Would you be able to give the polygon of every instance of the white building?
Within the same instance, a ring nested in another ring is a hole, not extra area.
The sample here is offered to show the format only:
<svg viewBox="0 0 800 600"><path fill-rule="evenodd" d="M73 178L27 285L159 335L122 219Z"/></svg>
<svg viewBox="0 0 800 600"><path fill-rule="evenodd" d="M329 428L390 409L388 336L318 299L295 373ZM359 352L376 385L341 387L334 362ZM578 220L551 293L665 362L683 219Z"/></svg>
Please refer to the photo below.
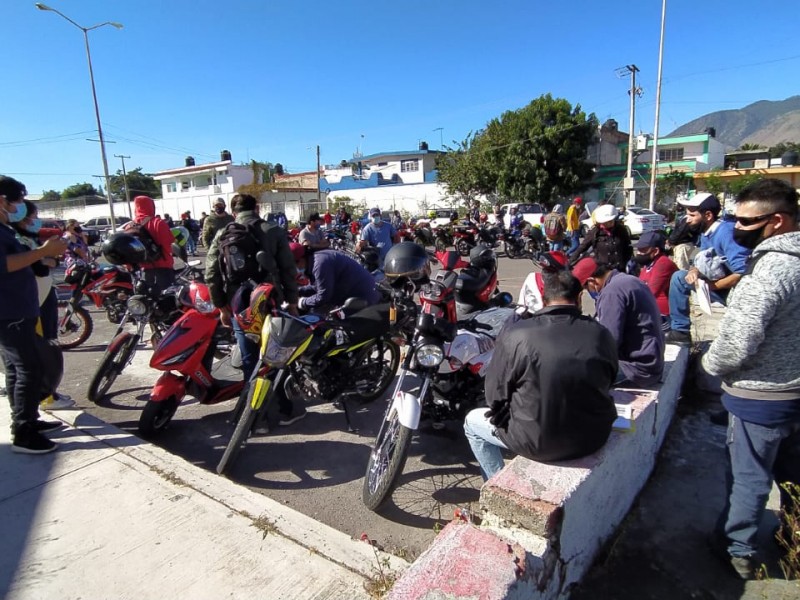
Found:
<svg viewBox="0 0 800 600"><path fill-rule="evenodd" d="M162 185L162 199L156 200L157 212L175 217L188 210L196 219L202 211L209 212L215 199L221 197L228 202L240 186L253 183L253 170L248 166L237 166L232 163L230 152L223 150L219 162L196 165L193 157L187 157L185 166L154 173L154 179Z"/></svg>

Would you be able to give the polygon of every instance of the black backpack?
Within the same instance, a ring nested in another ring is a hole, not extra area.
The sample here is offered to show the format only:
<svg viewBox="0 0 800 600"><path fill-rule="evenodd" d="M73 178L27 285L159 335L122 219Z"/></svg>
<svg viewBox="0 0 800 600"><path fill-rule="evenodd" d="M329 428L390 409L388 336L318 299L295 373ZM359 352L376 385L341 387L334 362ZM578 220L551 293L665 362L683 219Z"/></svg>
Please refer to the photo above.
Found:
<svg viewBox="0 0 800 600"><path fill-rule="evenodd" d="M161 246L155 240L143 224L132 221L124 227L125 232L137 238L144 245L146 252L146 262L152 262L163 258L163 254Z"/></svg>
<svg viewBox="0 0 800 600"><path fill-rule="evenodd" d="M237 286L249 279L260 281L262 273L256 258L256 253L263 248L256 230L263 221L260 219L250 224L245 224L234 222L227 224L220 234L217 243L219 252L218 259L219 268L226 286Z"/></svg>

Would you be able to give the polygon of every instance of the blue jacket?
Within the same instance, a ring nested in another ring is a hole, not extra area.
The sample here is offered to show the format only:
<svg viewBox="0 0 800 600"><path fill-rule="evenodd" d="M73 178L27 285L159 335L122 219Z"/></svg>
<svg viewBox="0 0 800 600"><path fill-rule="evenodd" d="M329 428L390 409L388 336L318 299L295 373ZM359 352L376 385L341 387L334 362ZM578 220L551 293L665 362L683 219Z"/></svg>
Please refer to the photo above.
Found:
<svg viewBox="0 0 800 600"><path fill-rule="evenodd" d="M304 307L313 308L326 307L330 308L342 305L346 299L353 297L361 298L372 304L378 303L380 296L375 287L375 281L370 273L356 261L345 254L335 250L322 250L314 253L313 258L312 274L313 285L304 287L300 291L301 295L312 293L303 300Z"/></svg>
<svg viewBox="0 0 800 600"><path fill-rule="evenodd" d="M720 220L718 225L709 233L703 233L700 237L700 247L702 251L712 246L716 254L721 257L724 257L729 270L733 273L742 274L745 272L747 263L750 257L751 251L741 246L735 242L733 238L734 222L729 220Z"/></svg>
<svg viewBox="0 0 800 600"><path fill-rule="evenodd" d="M27 267L11 273L7 269L7 256L27 252L31 250L24 246L16 239L14 230L9 226L0 224L0 320L14 320L24 318L35 318L39 316L39 307L37 285L32 267Z"/></svg>
<svg viewBox="0 0 800 600"><path fill-rule="evenodd" d="M647 285L636 277L616 271L612 271L596 302L596 314L598 322L609 329L616 342L620 369L628 380L635 385L651 385L658 382L663 372L664 364L664 337L661 327L661 315L655 298Z"/></svg>

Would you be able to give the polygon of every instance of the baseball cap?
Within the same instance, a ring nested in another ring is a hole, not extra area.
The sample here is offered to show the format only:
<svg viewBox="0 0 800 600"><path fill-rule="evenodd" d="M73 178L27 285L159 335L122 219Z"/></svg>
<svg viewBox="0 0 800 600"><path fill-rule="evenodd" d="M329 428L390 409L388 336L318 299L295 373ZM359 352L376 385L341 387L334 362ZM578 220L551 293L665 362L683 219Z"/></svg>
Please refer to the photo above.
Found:
<svg viewBox="0 0 800 600"><path fill-rule="evenodd" d="M712 193L704 193L695 194L692 198L679 201L679 204L694 211L701 212L710 211L718 215L721 209L721 205L718 199Z"/></svg>
<svg viewBox="0 0 800 600"><path fill-rule="evenodd" d="M593 218L596 223L601 224L610 222L616 219L619 213L617 208L613 205L607 204L596 208L593 214Z"/></svg>
<svg viewBox="0 0 800 600"><path fill-rule="evenodd" d="M639 250L656 247L663 250L665 246L666 238L663 233L656 231L650 231L642 234L634 247Z"/></svg>
<svg viewBox="0 0 800 600"><path fill-rule="evenodd" d="M224 199L220 197L215 200L213 205L216 206L221 206L225 207L226 204Z"/></svg>
<svg viewBox="0 0 800 600"><path fill-rule="evenodd" d="M381 216L381 212L380 208L376 207L372 207L374 208L371 208L369 214L371 217L376 216Z"/></svg>
<svg viewBox="0 0 800 600"><path fill-rule="evenodd" d="M582 204L583 202L582 198L580 197L576 197L574 200L574 202L578 204Z"/></svg>
<svg viewBox="0 0 800 600"><path fill-rule="evenodd" d="M577 278L582 286L584 286L587 280L594 274L597 269L597 263L594 258L589 257L579 260L572 269L573 276Z"/></svg>

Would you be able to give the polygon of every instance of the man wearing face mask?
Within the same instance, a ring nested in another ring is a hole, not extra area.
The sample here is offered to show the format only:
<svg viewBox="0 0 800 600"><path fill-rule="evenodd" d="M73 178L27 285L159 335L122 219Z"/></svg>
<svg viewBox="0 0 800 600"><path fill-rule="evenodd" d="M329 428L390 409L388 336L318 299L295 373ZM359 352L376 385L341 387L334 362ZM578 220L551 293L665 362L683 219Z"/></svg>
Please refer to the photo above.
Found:
<svg viewBox="0 0 800 600"><path fill-rule="evenodd" d="M775 179L762 179L745 188L736 199L734 238L740 245L753 251L745 273L730 294L727 310L720 324L719 333L702 360L702 366L709 373L722 378L722 401L729 414L727 445L729 462L727 511L721 516L717 539L727 552L726 558L742 579L753 579L761 562L757 557L756 537L773 482L800 484L800 354L796 349L800 336L800 231L798 227L798 192L786 182ZM798 509L789 494L781 487L781 506L784 515ZM783 539L794 545L796 533L784 522Z"/></svg>
<svg viewBox="0 0 800 600"><path fill-rule="evenodd" d="M575 265L582 256L591 254L598 263L605 264L614 269L624 272L627 262L631 259L632 251L630 237L625 227L619 220L619 212L617 208L609 203L598 207L592 214L595 224L578 247L570 256L570 264Z"/></svg>
<svg viewBox="0 0 800 600"><path fill-rule="evenodd" d="M664 336L661 325L661 317L655 298L645 284L637 278L597 262L592 258L584 258L579 261L571 272L595 301L597 321L611 332L616 344L619 361L619 370L614 385L650 386L658 383L663 373L664 363Z"/></svg>
<svg viewBox="0 0 800 600"><path fill-rule="evenodd" d="M669 300L668 296L671 277L678 269L674 262L665 253L665 247L666 239L663 233L656 231L644 232L636 243L633 259L641 268L638 276L648 287L655 297L662 319L662 327L665 331L669 329L670 322L669 309Z"/></svg>
<svg viewBox="0 0 800 600"><path fill-rule="evenodd" d="M202 224L202 239L204 247L209 248L218 230L225 229L225 226L234 221L234 217L225 210L226 205L224 199L220 197L216 199L212 207L213 211L212 214L207 216Z"/></svg>
<svg viewBox="0 0 800 600"><path fill-rule="evenodd" d="M381 210L375 207L370 210L370 222L362 229L360 240L356 247L356 252L362 252L365 247L371 246L377 248L379 260L379 268L383 268L385 256L394 243L399 243L400 239L399 235L391 224L382 220L381 215Z"/></svg>
<svg viewBox="0 0 800 600"><path fill-rule="evenodd" d="M26 214L23 202L26 193L25 186L13 178L0 176L0 347L5 365L7 391L11 407L13 444L11 451L30 454L43 454L56 450L56 444L45 437L42 433L57 428L58 424L39 420L38 408L41 394L39 355L35 343L35 328L39 313L38 292L32 265L47 257L54 258L63 254L66 249L66 242L56 237L50 239L37 249L29 250L16 239L14 230L8 224L21 221Z"/></svg>
<svg viewBox="0 0 800 600"><path fill-rule="evenodd" d="M700 240L700 251L695 257L695 265L687 271L680 270L674 273L671 279L669 295L671 330L667 336L667 343L686 344L691 343L689 297L698 280L703 279L708 283L711 301L724 304L729 292L738 282L745 270L750 250L737 243L734 237L734 225L732 221L720 219L721 206L717 198L709 193L701 193L681 203L687 209L686 222L691 229L701 231ZM704 274L697 266L701 257L706 265L711 261L718 265L718 272Z"/></svg>

